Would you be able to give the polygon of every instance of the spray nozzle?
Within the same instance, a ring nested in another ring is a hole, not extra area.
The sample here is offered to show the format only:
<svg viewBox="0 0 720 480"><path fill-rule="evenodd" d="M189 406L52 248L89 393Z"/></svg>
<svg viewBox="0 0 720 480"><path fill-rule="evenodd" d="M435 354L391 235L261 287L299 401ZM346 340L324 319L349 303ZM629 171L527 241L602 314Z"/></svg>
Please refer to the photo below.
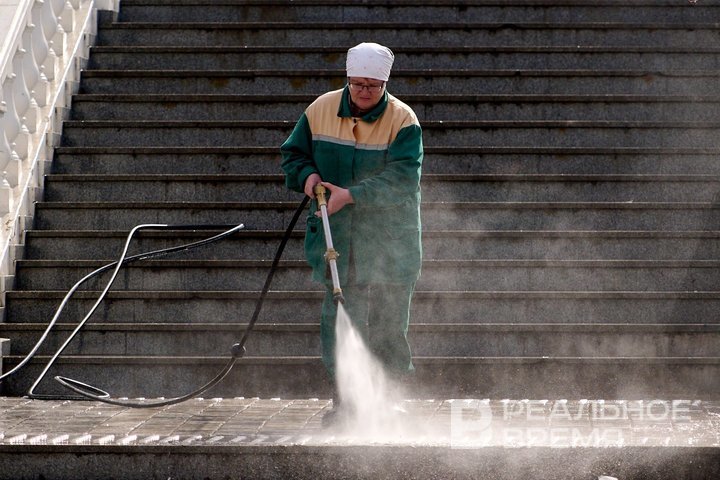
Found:
<svg viewBox="0 0 720 480"><path fill-rule="evenodd" d="M334 290L333 295L333 302L337 305L341 303L343 304L345 303L345 299L343 295L342 290L338 289L339 290Z"/></svg>

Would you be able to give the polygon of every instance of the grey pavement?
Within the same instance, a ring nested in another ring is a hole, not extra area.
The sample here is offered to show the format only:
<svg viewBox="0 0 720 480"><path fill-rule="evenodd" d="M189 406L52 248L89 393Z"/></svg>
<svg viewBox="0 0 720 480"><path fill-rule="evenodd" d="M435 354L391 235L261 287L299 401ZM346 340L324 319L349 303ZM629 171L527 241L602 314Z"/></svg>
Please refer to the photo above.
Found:
<svg viewBox="0 0 720 480"><path fill-rule="evenodd" d="M415 399L402 401L403 412L383 417L380 428L370 428L374 419L352 419L342 425L329 429L322 428L321 419L332 403L325 399L200 398L170 407L141 409L112 406L97 402L52 400L35 400L17 397L0 397L0 444L5 452L14 445L172 446L249 445L295 446L390 445L472 448L486 447L720 447L720 400L617 400Z"/></svg>

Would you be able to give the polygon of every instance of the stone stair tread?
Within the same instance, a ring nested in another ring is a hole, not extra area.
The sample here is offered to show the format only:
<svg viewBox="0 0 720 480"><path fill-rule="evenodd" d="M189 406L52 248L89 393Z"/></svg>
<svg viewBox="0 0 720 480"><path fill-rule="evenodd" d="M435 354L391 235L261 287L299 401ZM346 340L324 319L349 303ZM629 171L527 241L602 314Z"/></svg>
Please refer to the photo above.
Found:
<svg viewBox="0 0 720 480"><path fill-rule="evenodd" d="M83 331L127 331L131 332L138 331L159 331L163 332L184 331L234 331L243 332L248 323L158 323L150 322L138 323L106 322L91 322L84 326ZM292 332L309 331L314 332L319 330L319 323L314 324L306 323L258 323L253 326L253 331L288 331ZM42 324L20 323L0 323L0 331L43 331L47 326ZM60 331L74 330L76 323L57 323L54 328Z"/></svg>
<svg viewBox="0 0 720 480"><path fill-rule="evenodd" d="M497 69L513 69L532 68L537 70L566 68L569 61L577 69L632 70L640 68L646 70L704 70L715 66L720 49L711 47L664 47L660 46L642 47L528 47L462 47L458 50L445 47L395 48L396 61L407 68L428 69L456 69L461 66L468 68L482 69L492 66ZM344 67L343 55L347 47L347 43L343 48L331 47L227 47L211 47L200 45L193 47L147 47L138 51L135 46L123 47L93 47L88 68L113 70L138 69L171 69L220 70L230 63L237 68L259 68L267 70L293 68L299 70Z"/></svg>
<svg viewBox="0 0 720 480"><path fill-rule="evenodd" d="M620 290L604 291L543 291L539 290L527 291L451 291L439 291L417 290L413 298L422 299L426 298L435 299L443 298L456 299L463 298L486 299L501 298L512 299L632 299L720 299L720 291L683 290L679 291L624 291ZM105 298L114 299L186 299L216 298L257 299L260 291L214 290L110 290ZM11 290L6 293L10 299L62 299L66 294L67 290ZM299 291L295 290L272 290L268 292L268 299L287 299L322 298L323 294L322 290ZM86 290L76 292L73 298L80 299L96 299L101 291Z"/></svg>
<svg viewBox="0 0 720 480"><path fill-rule="evenodd" d="M395 54L424 54L428 55L448 53L455 54L480 53L630 53L678 53L693 54L720 53L720 47L708 46L620 46L577 46L469 46L426 46L414 47L389 45ZM194 46L153 46L139 45L135 46L115 45L110 46L101 45L91 47L92 53L187 53L191 54L206 53L241 53L249 55L255 53L285 53L314 54L343 53L347 52L347 46L250 46L246 45Z"/></svg>
<svg viewBox="0 0 720 480"><path fill-rule="evenodd" d="M218 154L257 155L277 155L278 148L270 146L261 146L219 146L197 147L178 146L172 147L145 146L141 147L135 146L131 147L83 146L59 146L55 148L56 155L78 155L82 154L105 155L123 154L128 155L141 154L154 155L177 154L187 155ZM277 158L274 158L275 163L277 166Z"/></svg>
<svg viewBox="0 0 720 480"><path fill-rule="evenodd" d="M720 128L720 121L677 121L673 122L643 121L581 120L522 120L518 121L508 120L436 120L423 122L423 129L474 128L598 128L616 129L641 128L687 129L700 128L711 129ZM230 121L202 120L69 120L64 122L65 128L122 128L126 127L147 129L152 128L217 128L228 127L249 128L258 127L291 129L296 121L283 120L277 121L238 120Z"/></svg>
<svg viewBox="0 0 720 480"><path fill-rule="evenodd" d="M614 334L635 333L689 333L696 332L707 333L720 332L720 324L696 323L664 323L660 324L636 323L487 323L415 323L411 322L409 328L411 332L453 333L458 332L511 332L602 333L609 332ZM184 323L144 322L126 323L120 322L89 322L82 331L121 332L151 331L164 332L188 331L192 332L213 331L233 331L243 333L248 324L238 322L214 323L210 322ZM265 332L319 332L320 323L305 323L257 322L252 331ZM44 331L48 325L36 323L0 323L0 332ZM78 323L57 323L53 330L62 331L74 330Z"/></svg>
<svg viewBox="0 0 720 480"><path fill-rule="evenodd" d="M609 93L607 94L511 94L499 95L477 94L402 94L402 100L407 103L428 101L449 102L485 102L489 103L546 102L657 102L665 103L680 102L705 103L710 102L715 103L720 102L720 95L689 95L670 94L666 95L652 94L625 94ZM126 93L112 94L95 94L81 93L73 96L73 102L94 102L107 101L152 103L168 101L186 103L199 102L203 103L214 102L236 102L240 103L249 102L265 103L270 102L305 102L314 100L317 96L313 94L282 94L278 95L244 94L133 94Z"/></svg>
<svg viewBox="0 0 720 480"><path fill-rule="evenodd" d="M81 209L92 208L115 208L136 209L159 208L177 208L181 209L192 208L241 208L264 209L274 209L283 208L290 209L297 206L297 202L200 202L189 201L185 202L39 202L38 204L45 208L53 209L58 208Z"/></svg>
<svg viewBox="0 0 720 480"><path fill-rule="evenodd" d="M626 202L588 201L572 202L519 202L422 202L421 211L425 228L478 230L491 225L498 229L547 230L570 228L578 230L715 230L720 204L712 201L676 202L636 202L631 200ZM92 229L129 229L139 224L149 223L186 224L223 224L229 221L245 224L248 229L285 229L290 214L295 211L300 201L299 195L296 201L254 202L166 202L110 201L54 202L37 203L35 207L35 224L37 228L62 228L81 221L88 222ZM577 215L582 211L587 215Z"/></svg>
<svg viewBox="0 0 720 480"><path fill-rule="evenodd" d="M557 45L562 46L595 45L694 46L715 44L717 25L699 17L686 24L669 23L657 18L648 18L630 22L616 18L609 22L599 18L585 22L561 18L549 19L535 18L527 22L504 18L477 18L466 21L462 17L456 24L447 18L426 18L420 22L398 23L399 16L383 18L340 19L336 18L302 19L287 18L271 20L240 18L231 12L226 17L197 19L188 16L173 18L136 17L113 22L103 18L97 41L98 45L272 45L348 45L360 38L372 37L378 42L399 45L433 44L438 45Z"/></svg>
<svg viewBox="0 0 720 480"><path fill-rule="evenodd" d="M133 21L117 20L103 25L102 29L150 29L163 28L183 29L260 29L264 30L281 29L338 29L342 30L360 28L387 29L415 29L448 30L457 29L461 30L476 29L490 30L499 29L606 29L694 30L703 29L715 30L720 29L720 22L699 22L695 21L679 24L668 22L635 22L603 21L585 22L581 21L545 22L520 22L516 21L502 22L497 21L483 22L474 21L468 22L437 22L419 21L397 22L379 21L381 22L355 21L340 22L336 21L269 21L265 22L253 21Z"/></svg>
<svg viewBox="0 0 720 480"><path fill-rule="evenodd" d="M195 5L202 6L207 5L256 6L263 5L274 6L278 5L287 6L287 2L282 0L153 0L125 0L124 4L136 6L155 5ZM587 0L564 0L560 2L549 0L515 0L511 3L515 5L536 7L549 6L588 6ZM354 0L293 0L293 4L297 6L339 6L358 5ZM363 0L363 6L413 6L419 3L415 0ZM677 6L677 3L671 0L657 1L640 1L636 0L633 5L640 6ZM494 0L466 0L462 6L479 6L504 4ZM620 0L594 0L592 4L596 6L626 6L627 2ZM457 6L456 2L445 0L424 0L421 5L432 6Z"/></svg>
<svg viewBox="0 0 720 480"><path fill-rule="evenodd" d="M720 260L627 260L623 259L601 260L531 259L469 259L447 260L432 260L424 259L422 268L445 267L467 268L498 267L557 267L574 268L579 267L602 268L622 268L627 267L634 268L720 268ZM238 260L143 260L131 263L124 268L162 267L166 268L179 267L235 268L266 267L272 263L272 259L260 260ZM62 267L83 268L99 267L115 261L115 259L71 260L48 260L44 259L32 260L25 259L16 261L19 268L33 268ZM278 264L278 268L310 268L305 260L281 260Z"/></svg>
<svg viewBox="0 0 720 480"><path fill-rule="evenodd" d="M423 274L417 283L419 287L428 290L521 290L600 290L714 290L717 283L715 279L720 260L608 260L512 260L429 260L423 262ZM267 260L254 261L198 260L179 261L149 260L129 264L118 278L115 288L139 290L145 287L170 290L193 288L200 290L251 290L259 288L266 277L271 262ZM17 263L16 288L59 290L67 288L78 278L89 271L109 265L112 261L71 261L22 260ZM275 288L312 290L315 286L311 281L310 268L305 260L285 260L279 264ZM105 285L107 279L94 278L84 288L96 290Z"/></svg>
<svg viewBox="0 0 720 480"><path fill-rule="evenodd" d="M654 288L639 290L632 288L611 290L558 288L551 291L547 285L534 291L525 288L503 291L495 287L438 291L433 288L423 288L416 291L413 321L431 323L462 323L468 321L467 312L473 312L473 323L578 323L629 323L656 324L690 322L718 323L718 308L720 293L711 286L703 290L692 288L682 291L676 286L665 291ZM119 320L143 323L150 317L178 323L217 322L234 322L251 318L259 293L259 286L220 290L224 287L192 291L181 285L175 290L161 290L157 287L110 291L95 321L114 322ZM290 286L287 290L271 290L266 299L266 307L259 321L266 322L274 318L282 318L284 322L311 323L317 321L317 308L324 294L310 286L302 291ZM9 291L6 295L8 303L4 308L9 322L47 323L66 294L69 284L45 290ZM66 313L68 321L82 318L99 296L101 285L75 293ZM203 308L210 312L210 317L202 315ZM297 315L299 307L306 310L304 314ZM169 313L172 318L163 318L164 313Z"/></svg>
<svg viewBox="0 0 720 480"><path fill-rule="evenodd" d="M669 69L664 70L648 69L631 70L627 69L494 69L445 69L441 68L435 69L398 69L393 71L393 78L404 77L436 77L447 76L470 77L530 77L539 76L562 77L603 77L610 76L645 77L649 76L668 77L715 77L720 76L720 69L705 69L701 70L687 69ZM336 69L312 69L292 70L270 69L127 69L120 70L108 69L91 69L82 72L84 78L104 77L121 78L141 76L146 77L194 78L199 77L261 77L265 76L278 77L325 77L346 78L346 70Z"/></svg>
<svg viewBox="0 0 720 480"><path fill-rule="evenodd" d="M652 365L668 364L681 364L720 365L720 356L702 357L671 356L666 357L628 356L599 356L595 357L561 356L464 356L460 357L444 356L415 356L412 361L417 365L480 364L504 363L509 364L547 363L592 364L611 364L630 365L641 363ZM57 359L57 364L114 364L159 366L177 364L204 365L224 364L230 356L185 356L97 355L63 355ZM315 355L306 356L246 356L238 359L238 364L253 365L271 364L288 365L287 366L310 363L320 363L320 357ZM30 363L44 363L50 360L50 355L36 355ZM4 358L12 365L24 356L10 355Z"/></svg>
<svg viewBox="0 0 720 480"><path fill-rule="evenodd" d="M685 154L683 155L720 154L720 148L656 147L600 147L596 148L580 147L562 147L474 146L429 146L424 148L425 153L468 154L536 154L579 155L583 154L592 155L638 155L643 154L670 155ZM179 154L277 154L277 148L266 146L220 146L194 147L182 146L170 147L148 146L137 147L81 146L59 146L55 149L57 155L104 154L146 154L150 155Z"/></svg>
<svg viewBox="0 0 720 480"><path fill-rule="evenodd" d="M227 174L177 174L173 173L161 174L95 174L80 173L76 174L52 174L45 177L49 180L62 182L71 181L77 182L92 181L110 182L113 181L135 181L139 182L150 181L185 181L212 182L235 181L268 182L273 182L284 181L284 175L280 174Z"/></svg>
<svg viewBox="0 0 720 480"><path fill-rule="evenodd" d="M126 238L129 231L119 230L29 230L25 232L27 236L37 238L94 238L98 237L109 238ZM138 232L134 238L153 237L169 238L188 237L199 237L203 238L210 234L222 232L222 229L183 230L174 230L167 229L163 230L146 230ZM280 230L242 230L235 233L234 236L241 237L280 238L286 233ZM298 231L292 231L291 236L295 238L303 238L305 233Z"/></svg>
<svg viewBox="0 0 720 480"><path fill-rule="evenodd" d="M661 122L714 121L720 98L712 96L694 97L674 96L666 101L661 96L565 95L508 96L466 95L445 96L435 94L411 96L401 92L401 97L404 102L414 107L421 123L441 119L445 122L470 118L500 121L568 121L646 121L650 119ZM82 94L74 97L72 119L76 121L108 120L121 121L131 120L156 121L176 120L215 121L261 120L269 118L294 122L315 98L311 95L261 97L251 96L229 96L219 93L214 95L199 95L195 98L185 98L179 94L159 95L155 99L133 95L125 99L121 95L105 98L100 93L87 100ZM247 139L241 143L258 143L253 139Z"/></svg>
<svg viewBox="0 0 720 480"><path fill-rule="evenodd" d="M63 355L57 359L57 364L125 364L136 365L147 364L160 366L170 364L212 365L226 362L230 356L199 356L127 355ZM274 356L270 357L258 356L246 356L237 360L239 364L276 364L289 365L307 363L315 363L320 361L318 356L307 355L309 356ZM47 363L50 359L50 355L35 355L30 363ZM11 364L23 358L23 356L15 356L11 355L3 358Z"/></svg>
<svg viewBox="0 0 720 480"><path fill-rule="evenodd" d="M686 145L692 147L715 148L720 122L713 120L707 121L611 121L604 120L588 121L583 120L563 121L549 120L531 121L523 120L459 121L451 120L426 122L423 126L425 144L438 146L487 144L499 146L518 144L530 147L539 145L548 146L560 146L611 147L616 145L649 147ZM69 121L64 125L63 145L74 145L119 146L131 142L140 145L170 146L178 145L198 146L220 144L233 145L254 144L277 145L284 141L296 122L290 120L269 122L249 121L159 121Z"/></svg>
<svg viewBox="0 0 720 480"><path fill-rule="evenodd" d="M460 208L491 209L495 208L514 209L646 209L719 209L720 205L713 202L423 202L423 207L430 208ZM47 209L150 209L154 208L167 209L201 208L206 209L238 209L243 208L261 210L293 209L297 207L297 202L190 202L115 202L91 201L89 202L39 202L37 206Z"/></svg>
<svg viewBox="0 0 720 480"><path fill-rule="evenodd" d="M513 174L505 173L489 174L467 173L446 174L440 173L425 173L422 178L422 182L447 181L502 182L619 182L713 182L720 181L720 175L702 174L544 174ZM175 182L229 182L236 181L259 182L277 182L284 183L284 174L229 174L54 174L46 176L46 180L57 182L104 182L121 181L144 182L152 181Z"/></svg>
<svg viewBox="0 0 720 480"><path fill-rule="evenodd" d="M573 237L588 238L720 238L720 230L694 230L672 231L650 230L503 230L423 230L423 237L467 237L471 238L500 237L543 238L541 237L560 238ZM93 238L97 237L110 238L126 238L129 231L121 230L27 230L25 236L33 238ZM203 237L209 233L222 230L156 230L154 231L140 231L136 237ZM281 238L285 232L281 230L241 230L233 235L241 237ZM291 235L295 238L304 238L304 233L299 231L293 231Z"/></svg>

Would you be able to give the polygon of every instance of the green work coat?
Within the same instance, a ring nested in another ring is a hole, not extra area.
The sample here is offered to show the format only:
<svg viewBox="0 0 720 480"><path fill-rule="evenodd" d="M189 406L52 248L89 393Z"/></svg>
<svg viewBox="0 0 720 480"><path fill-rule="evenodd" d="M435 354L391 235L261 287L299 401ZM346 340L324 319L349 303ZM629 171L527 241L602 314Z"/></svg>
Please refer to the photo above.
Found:
<svg viewBox="0 0 720 480"><path fill-rule="evenodd" d="M303 193L305 181L311 173L318 173L322 180L349 189L354 201L330 217L329 221L335 250L339 253L338 268L341 285L348 282L349 259L353 259L354 281L359 284L382 283L412 283L418 279L422 261L420 206L420 182L423 153L421 128L413 111L405 104L386 92L377 106L361 118L352 117L347 86L341 90L330 92L320 97L305 110L288 139L281 146L282 162L287 188ZM314 215L318 204L313 199L308 213L305 243L306 257L313 270L313 279L329 284L330 280L324 257L326 247L321 220Z"/></svg>

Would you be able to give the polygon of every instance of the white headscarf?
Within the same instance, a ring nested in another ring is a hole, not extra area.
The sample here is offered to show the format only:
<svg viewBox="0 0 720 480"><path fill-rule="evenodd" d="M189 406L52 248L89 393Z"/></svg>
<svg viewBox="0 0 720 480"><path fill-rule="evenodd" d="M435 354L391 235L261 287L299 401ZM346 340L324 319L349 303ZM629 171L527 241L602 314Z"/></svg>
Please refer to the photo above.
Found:
<svg viewBox="0 0 720 480"><path fill-rule="evenodd" d="M385 81L389 79L392 66L394 59L394 55L390 49L376 43L362 43L349 49L347 54L346 67L348 77L355 77L370 78Z"/></svg>

